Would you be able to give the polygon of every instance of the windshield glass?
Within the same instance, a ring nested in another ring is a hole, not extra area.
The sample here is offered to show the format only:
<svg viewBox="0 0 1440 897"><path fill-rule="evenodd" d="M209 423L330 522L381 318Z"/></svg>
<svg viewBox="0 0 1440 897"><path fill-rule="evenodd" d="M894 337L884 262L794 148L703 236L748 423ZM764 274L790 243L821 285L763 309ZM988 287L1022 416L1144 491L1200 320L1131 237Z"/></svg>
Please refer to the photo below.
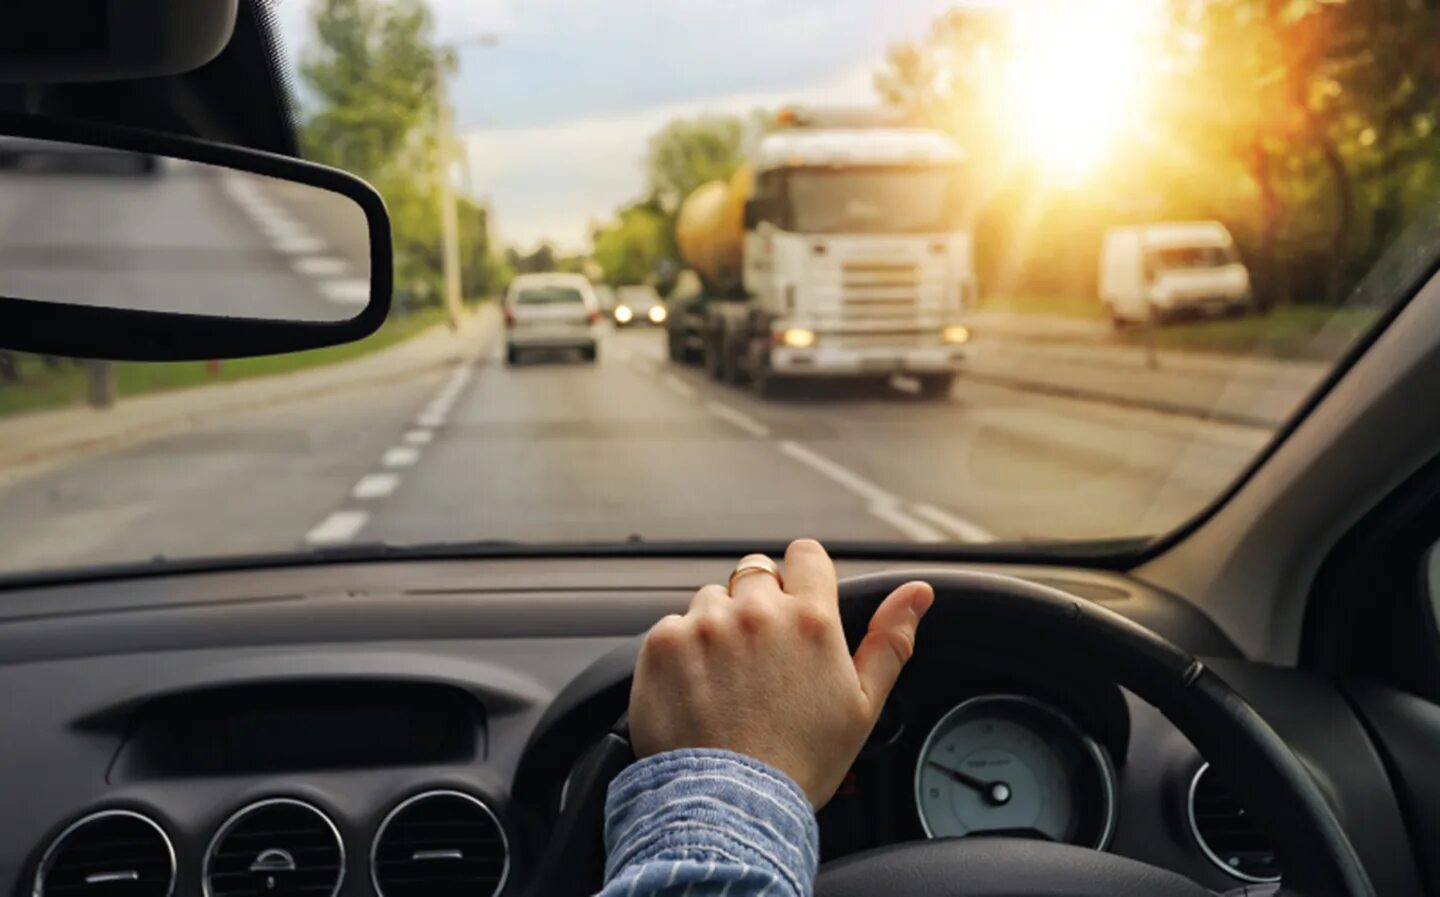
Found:
<svg viewBox="0 0 1440 897"><path fill-rule="evenodd" d="M618 301L633 307L644 308L659 303L661 299L654 290L646 288L621 288L617 293Z"/></svg>
<svg viewBox="0 0 1440 897"><path fill-rule="evenodd" d="M812 170L791 171L787 177L790 229L800 233L907 233L943 231L954 225L950 214L951 173L945 170Z"/></svg>
<svg viewBox="0 0 1440 897"><path fill-rule="evenodd" d="M1440 220L1440 55L1434 4L1233 0L847 0L531 3L467 0L286 0L275 7L302 155L372 182L392 215L395 285L391 318L368 340L318 351L221 362L115 363L0 352L0 574L231 556L461 543L754 543L813 535L834 546L992 546L1038 555L1112 552L1172 533L1228 492L1361 338L1410 294L1440 245L1420 230ZM187 296L214 288L210 257L182 251L183 238L221 235L243 248L258 308L285 300L350 315L367 288L303 191L198 181L183 169L136 156L65 157L31 141L0 141L0 269L45 263L79 297L101 277L126 290L130 235L150 232ZM571 315L549 307L591 300L601 303Z"/></svg>
<svg viewBox="0 0 1440 897"><path fill-rule="evenodd" d="M1222 267L1238 261L1238 257L1231 249L1224 247L1173 247L1150 251L1150 263L1156 268L1162 270L1195 269Z"/></svg>

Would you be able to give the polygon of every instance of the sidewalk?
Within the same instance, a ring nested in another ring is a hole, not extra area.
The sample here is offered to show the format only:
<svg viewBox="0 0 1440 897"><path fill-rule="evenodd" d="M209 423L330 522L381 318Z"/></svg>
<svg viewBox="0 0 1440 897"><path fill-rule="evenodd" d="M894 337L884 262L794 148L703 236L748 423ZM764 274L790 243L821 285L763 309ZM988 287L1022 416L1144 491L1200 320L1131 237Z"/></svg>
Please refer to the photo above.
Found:
<svg viewBox="0 0 1440 897"><path fill-rule="evenodd" d="M286 374L150 394L122 400L107 411L76 407L12 416L0 420L0 484L60 461L129 446L237 413L360 387L474 359L498 327L498 314L490 303L464 318L457 334L440 325L387 349L349 361Z"/></svg>
<svg viewBox="0 0 1440 897"><path fill-rule="evenodd" d="M1030 391L1128 406L1271 430L1283 423L1323 378L1332 365L1323 362L1295 361L1160 349L1156 368L1149 367L1144 347L1109 343L1109 322L1046 316L981 313L971 317L975 338L963 377Z"/></svg>

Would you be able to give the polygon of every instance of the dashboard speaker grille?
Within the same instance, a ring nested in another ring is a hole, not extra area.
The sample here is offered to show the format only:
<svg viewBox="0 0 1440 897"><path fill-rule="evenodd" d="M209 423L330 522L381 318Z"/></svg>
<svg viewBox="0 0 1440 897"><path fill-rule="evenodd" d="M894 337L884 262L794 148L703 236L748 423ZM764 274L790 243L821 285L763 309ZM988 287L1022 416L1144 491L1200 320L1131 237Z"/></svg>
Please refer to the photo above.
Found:
<svg viewBox="0 0 1440 897"><path fill-rule="evenodd" d="M340 834L328 817L315 806L295 799L280 798L258 802L241 809L223 825L212 840L204 861L203 881L206 897L272 897L276 894L334 897L343 879L344 851Z"/></svg>
<svg viewBox="0 0 1440 897"><path fill-rule="evenodd" d="M372 874L376 892L383 897L492 897L502 889L509 869L508 843L498 819L485 804L470 795L455 791L430 791L405 800L386 817L377 834L372 853Z"/></svg>
<svg viewBox="0 0 1440 897"><path fill-rule="evenodd" d="M1196 773L1191 783L1189 798L1189 819L1193 836L1206 856L1224 871L1237 879L1252 882L1271 882L1280 880L1280 872L1275 852L1268 839L1220 777L1206 763Z"/></svg>
<svg viewBox="0 0 1440 897"><path fill-rule="evenodd" d="M48 847L38 868L33 891L35 897L67 897L100 893L117 897L167 897L172 892L175 874L175 857L171 843L159 825L147 817L127 810L108 810L86 816L67 827Z"/></svg>

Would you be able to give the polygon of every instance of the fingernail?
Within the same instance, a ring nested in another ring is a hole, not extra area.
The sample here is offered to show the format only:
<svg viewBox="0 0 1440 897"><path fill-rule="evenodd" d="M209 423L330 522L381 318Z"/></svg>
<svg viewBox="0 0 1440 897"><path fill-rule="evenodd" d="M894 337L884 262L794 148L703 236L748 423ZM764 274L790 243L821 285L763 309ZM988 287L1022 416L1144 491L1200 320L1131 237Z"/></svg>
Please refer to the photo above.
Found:
<svg viewBox="0 0 1440 897"><path fill-rule="evenodd" d="M912 607L917 619L922 618L928 611L934 603L934 594L933 589L927 587L920 590L913 602Z"/></svg>

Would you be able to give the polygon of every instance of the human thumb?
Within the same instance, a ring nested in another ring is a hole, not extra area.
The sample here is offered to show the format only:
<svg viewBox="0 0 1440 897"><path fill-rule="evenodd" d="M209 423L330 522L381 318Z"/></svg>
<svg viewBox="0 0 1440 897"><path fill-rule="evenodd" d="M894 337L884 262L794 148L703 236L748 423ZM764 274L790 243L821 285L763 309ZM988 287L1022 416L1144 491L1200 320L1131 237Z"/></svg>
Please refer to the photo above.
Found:
<svg viewBox="0 0 1440 897"><path fill-rule="evenodd" d="M867 633L856 651L853 659L861 688L870 704L872 717L878 716L903 667L913 653L919 620L934 603L934 591L928 583L913 581L896 588L878 607L871 619Z"/></svg>

